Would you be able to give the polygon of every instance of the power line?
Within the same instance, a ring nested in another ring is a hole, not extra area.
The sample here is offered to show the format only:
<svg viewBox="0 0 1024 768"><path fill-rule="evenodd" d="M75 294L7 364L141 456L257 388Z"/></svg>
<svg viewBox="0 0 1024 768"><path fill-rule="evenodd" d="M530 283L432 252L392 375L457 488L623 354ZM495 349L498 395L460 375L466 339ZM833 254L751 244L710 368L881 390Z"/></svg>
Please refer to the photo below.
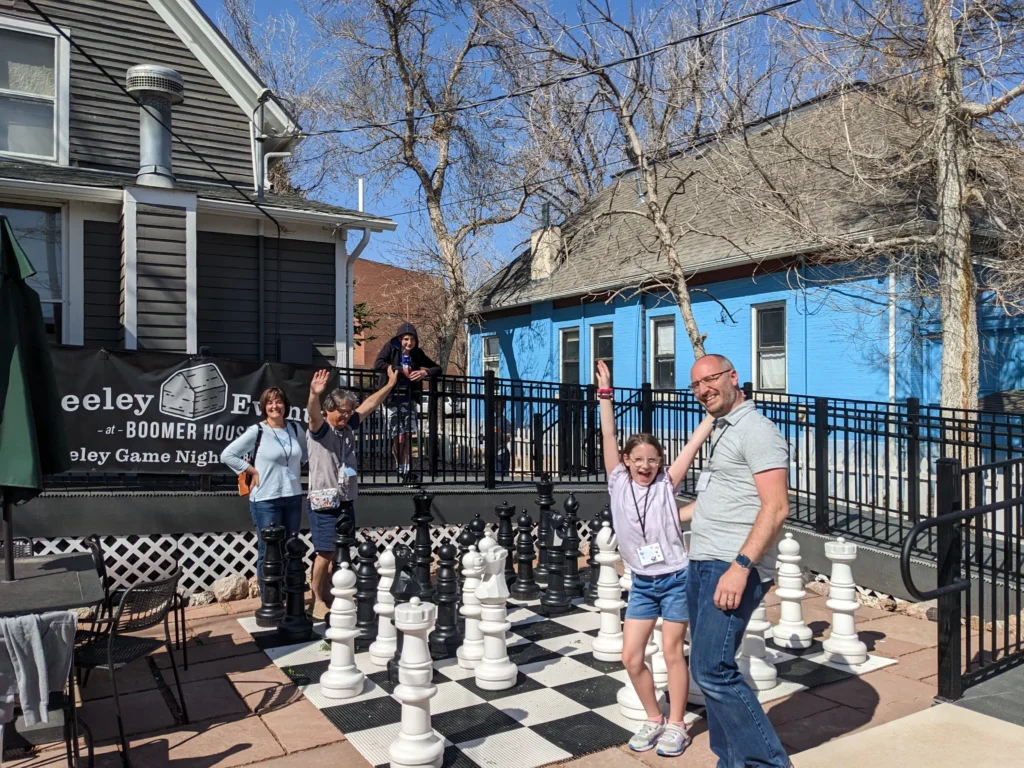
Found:
<svg viewBox="0 0 1024 768"><path fill-rule="evenodd" d="M201 153L160 119L155 113L150 112L153 118L176 140L180 143L243 198L248 203L253 206L277 226L279 235L282 228L280 222L257 202L252 200L245 192L226 176ZM145 108L140 99L127 90L126 86L108 71L87 51L75 40L62 29L32 0L24 1L51 27L85 57L88 61L120 90L141 108Z"/></svg>
<svg viewBox="0 0 1024 768"><path fill-rule="evenodd" d="M498 95L474 102L383 122L361 124L344 128L326 129L319 131L303 132L296 135L309 137L346 134L376 128L384 128L403 123L410 119L419 120L456 113L527 95L551 86L562 84L592 76L594 73L649 57L673 47L718 33L757 17L777 11L802 2L802 0L786 0L786 1L761 10L742 15L728 20L713 28L697 32L675 40L669 41L656 48L580 71L564 75L515 91ZM269 134L274 138L285 137Z"/></svg>

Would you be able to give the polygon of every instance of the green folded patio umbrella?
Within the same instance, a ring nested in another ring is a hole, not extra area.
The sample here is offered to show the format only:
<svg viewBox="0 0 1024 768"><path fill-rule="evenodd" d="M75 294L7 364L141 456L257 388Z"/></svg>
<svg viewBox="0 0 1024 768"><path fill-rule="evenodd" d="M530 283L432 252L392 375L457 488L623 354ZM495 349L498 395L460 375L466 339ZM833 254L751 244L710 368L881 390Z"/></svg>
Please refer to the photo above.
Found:
<svg viewBox="0 0 1024 768"><path fill-rule="evenodd" d="M18 242L7 218L0 214L0 490L3 496L3 521L5 580L13 581L13 508L32 499L42 491L44 475L70 470L70 460L60 403L39 296L26 282L36 271Z"/></svg>

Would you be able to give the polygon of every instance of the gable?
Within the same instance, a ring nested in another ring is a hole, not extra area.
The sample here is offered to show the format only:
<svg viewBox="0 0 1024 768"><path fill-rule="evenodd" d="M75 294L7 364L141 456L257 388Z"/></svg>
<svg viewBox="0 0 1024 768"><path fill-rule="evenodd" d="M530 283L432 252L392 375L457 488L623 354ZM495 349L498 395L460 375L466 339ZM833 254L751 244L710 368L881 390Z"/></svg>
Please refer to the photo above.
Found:
<svg viewBox="0 0 1024 768"><path fill-rule="evenodd" d="M73 39L91 54L113 77L123 84L128 67L149 62L175 68L184 78L186 102L174 109L174 130L230 179L251 187L253 180L250 126L247 116L228 92L190 50L147 0L37 0L37 4L59 25L69 30ZM99 170L135 173L139 160L138 106L72 46L71 55L69 119L69 164ZM217 174L177 141L173 142L173 170L179 179L219 180ZM0 0L0 16L10 16L40 23L43 19L21 0Z"/></svg>

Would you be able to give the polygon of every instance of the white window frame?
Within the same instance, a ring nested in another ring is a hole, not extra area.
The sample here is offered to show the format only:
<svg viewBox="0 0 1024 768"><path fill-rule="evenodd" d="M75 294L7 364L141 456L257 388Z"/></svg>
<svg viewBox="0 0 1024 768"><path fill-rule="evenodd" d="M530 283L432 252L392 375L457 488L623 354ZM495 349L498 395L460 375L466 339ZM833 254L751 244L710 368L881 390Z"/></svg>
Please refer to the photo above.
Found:
<svg viewBox="0 0 1024 768"><path fill-rule="evenodd" d="M578 326L569 326L559 329L558 366L558 379L561 384L566 383L563 376L564 370L563 362L564 348L564 339L566 333L573 332L577 333L577 383L583 382L579 374L582 356L580 347L581 333L581 328Z"/></svg>
<svg viewBox="0 0 1024 768"><path fill-rule="evenodd" d="M612 340L614 348L614 323L609 322L590 325L590 350L591 370L590 382L596 385L596 363L599 361L596 353L596 341L598 332L606 329L612 331Z"/></svg>
<svg viewBox="0 0 1024 768"><path fill-rule="evenodd" d="M5 151L0 151L0 156L44 161L63 166L69 165L69 118L70 96L70 42L48 24L0 15L0 28L16 32L50 38L54 41L55 58L54 109L54 154L49 156L34 155ZM70 29L60 28L64 33L70 35Z"/></svg>
<svg viewBox="0 0 1024 768"><path fill-rule="evenodd" d="M784 372L785 380L781 390L769 390L773 392L785 393L788 389L788 355L789 351L788 336L788 309L785 301L779 301L755 305L751 306L751 370L753 374L754 389L760 391L760 361L759 352L760 348L759 339L759 312L766 310L783 309L783 347L785 358Z"/></svg>
<svg viewBox="0 0 1024 768"><path fill-rule="evenodd" d="M673 348L672 352L673 366L676 366L678 357L677 353L676 336L676 324L674 315L661 315L650 318L649 345L650 354L648 363L649 375L649 380L653 386L656 386L655 377L658 357L657 354L657 328L659 324L666 324L670 323L673 327ZM678 389L678 380L676 383L676 389Z"/></svg>
<svg viewBox="0 0 1024 768"><path fill-rule="evenodd" d="M481 375L486 375L487 367L488 362L492 362L497 364L494 374L497 378L500 374L500 361L501 357L500 350L500 341L497 355L487 355L487 339L498 339L497 334L488 334L481 336Z"/></svg>

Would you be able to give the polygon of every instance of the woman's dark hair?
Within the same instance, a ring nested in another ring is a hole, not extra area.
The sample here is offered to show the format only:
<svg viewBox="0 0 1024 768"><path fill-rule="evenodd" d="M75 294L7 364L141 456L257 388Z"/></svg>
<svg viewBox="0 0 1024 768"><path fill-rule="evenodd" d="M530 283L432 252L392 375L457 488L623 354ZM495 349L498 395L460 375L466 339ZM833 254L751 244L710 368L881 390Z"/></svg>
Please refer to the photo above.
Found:
<svg viewBox="0 0 1024 768"><path fill-rule="evenodd" d="M290 403L286 394L282 389L275 387L270 387L261 394L259 402L261 414L266 415L267 404L272 400L277 399L281 400L284 406L286 419L290 410Z"/></svg>
<svg viewBox="0 0 1024 768"><path fill-rule="evenodd" d="M654 448L658 453L663 466L665 463L665 451L662 445L655 436L649 433L636 433L627 440L622 450L622 456L628 456L638 445L648 445Z"/></svg>

